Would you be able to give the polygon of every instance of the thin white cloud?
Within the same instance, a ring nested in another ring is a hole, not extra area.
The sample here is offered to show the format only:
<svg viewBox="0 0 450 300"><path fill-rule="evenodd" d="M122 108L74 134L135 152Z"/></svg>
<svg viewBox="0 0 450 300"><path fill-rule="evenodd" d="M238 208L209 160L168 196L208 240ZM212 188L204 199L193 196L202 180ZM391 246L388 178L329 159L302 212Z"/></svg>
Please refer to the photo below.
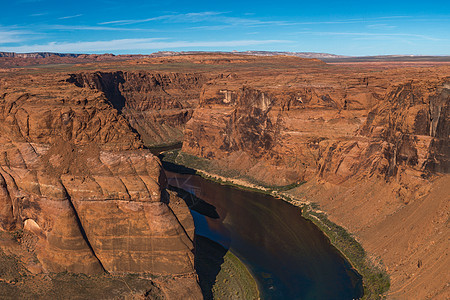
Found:
<svg viewBox="0 0 450 300"><path fill-rule="evenodd" d="M413 18L409 16L384 16L384 17L362 18L353 18L336 20L316 21L295 22L289 23L292 25L312 25L343 24L348 24L363 23L379 21L393 19L404 19Z"/></svg>
<svg viewBox="0 0 450 300"><path fill-rule="evenodd" d="M375 20L392 19L399 19L408 18L412 18L412 16L402 15L399 15L395 16L385 16L370 18L365 19L368 20Z"/></svg>
<svg viewBox="0 0 450 300"><path fill-rule="evenodd" d="M160 16L143 19L119 20L110 21L98 23L101 25L115 24L120 25L127 25L140 23L144 23L154 21L168 20L173 21L196 22L200 22L206 20L211 16L215 16L221 14L221 12L201 12L197 13L175 14L162 15Z"/></svg>
<svg viewBox="0 0 450 300"><path fill-rule="evenodd" d="M78 15L74 15L66 16L58 18L60 20L66 19L70 19L80 17L84 15L82 14L76 14Z"/></svg>
<svg viewBox="0 0 450 300"><path fill-rule="evenodd" d="M298 23L294 23L285 21L263 21L258 19L248 18L234 17L226 16L227 12L218 12L209 11L205 12L192 13L180 14L172 14L164 15L143 19L117 20L109 21L98 23L100 25L127 25L157 21L167 21L181 23L198 23L202 22L219 23L231 25L251 26L272 25L294 25Z"/></svg>
<svg viewBox="0 0 450 300"><path fill-rule="evenodd" d="M68 25L51 25L42 27L44 29L58 30L67 31L75 31L79 30L86 31L132 31L151 32L158 32L158 30L151 29L133 28L112 27L102 26L88 26Z"/></svg>
<svg viewBox="0 0 450 300"><path fill-rule="evenodd" d="M169 49L186 48L190 48L194 49L202 47L214 48L217 47L230 47L249 46L266 44L285 43L289 43L292 41L280 40L242 40L220 41L163 41L163 39L149 38L145 38L141 39L122 39L106 41L81 42L69 43L58 43L54 42L43 45L32 45L12 47L5 47L3 51L18 52L69 52L76 53L112 51L141 50Z"/></svg>
<svg viewBox="0 0 450 300"><path fill-rule="evenodd" d="M320 35L343 36L369 37L400 37L421 39L435 41L441 41L444 39L437 38L430 36L418 34L400 33L383 33L361 32L320 32L308 31L305 31L301 32L297 32L297 34L305 34Z"/></svg>
<svg viewBox="0 0 450 300"><path fill-rule="evenodd" d="M36 14L32 14L29 16L36 17L41 16L48 15L48 13L34 13Z"/></svg>
<svg viewBox="0 0 450 300"><path fill-rule="evenodd" d="M21 42L22 40L15 35L10 32L6 32L0 31L0 45L4 44Z"/></svg>
<svg viewBox="0 0 450 300"><path fill-rule="evenodd" d="M370 29L387 30L393 29L397 27L397 26L390 25L386 24L370 24L366 26L366 27Z"/></svg>
<svg viewBox="0 0 450 300"><path fill-rule="evenodd" d="M307 25L323 25L346 24L363 23L381 21L386 21L396 19L403 19L412 18L409 16L388 16L368 18L355 18L336 20L303 21L268 20L263 20L251 17L251 13L243 14L247 17L242 17L228 16L229 12L220 12L208 11L206 12L176 14L176 13L164 15L143 19L114 20L97 23L100 25L128 25L140 23L163 21L167 22L186 23L192 23L209 22L209 26L198 26L191 29L203 29L208 30L210 26L213 30L217 24L222 24L230 26L243 26L248 27L271 26L284 26Z"/></svg>
<svg viewBox="0 0 450 300"><path fill-rule="evenodd" d="M20 30L0 27L0 45L14 43L22 42L27 39L25 39L24 35L30 34L30 32L28 32Z"/></svg>
<svg viewBox="0 0 450 300"><path fill-rule="evenodd" d="M281 26L296 25L297 23L290 22L286 21L264 21L257 19L245 18L235 17L219 16L214 19L214 21L227 24L234 25L250 27L258 26L273 25Z"/></svg>
<svg viewBox="0 0 450 300"><path fill-rule="evenodd" d="M231 27L231 25L212 25L210 26L198 26L186 28L186 29L199 30L221 30L226 29Z"/></svg>

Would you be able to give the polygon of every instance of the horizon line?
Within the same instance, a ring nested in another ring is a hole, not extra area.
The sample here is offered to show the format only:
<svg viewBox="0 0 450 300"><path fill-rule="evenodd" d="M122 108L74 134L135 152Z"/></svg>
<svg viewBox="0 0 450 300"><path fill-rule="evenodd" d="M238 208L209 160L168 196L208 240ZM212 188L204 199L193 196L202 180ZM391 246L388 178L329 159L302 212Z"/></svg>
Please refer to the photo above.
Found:
<svg viewBox="0 0 450 300"><path fill-rule="evenodd" d="M149 54L138 53L126 54L125 53L119 54L115 54L111 52L93 52L89 53L89 51L85 52L65 52L43 51L20 52L10 51L2 51L0 48L0 53L28 54L37 54L41 53L52 54L79 55L101 55L124 56L148 56L153 54L162 53L175 53L184 54L207 53L241 54L251 54L256 55L258 52L263 53L277 53L284 54L282 53L301 54L319 54L336 56L347 57L371 57L386 56L421 57L441 57L450 56L450 54L441 54L437 55L427 54L387 54L365 55L354 55L338 54L326 52L304 51L293 51L271 50L244 50L240 51L234 50L230 51L222 50L183 50L179 51L173 50L161 50L149 53Z"/></svg>

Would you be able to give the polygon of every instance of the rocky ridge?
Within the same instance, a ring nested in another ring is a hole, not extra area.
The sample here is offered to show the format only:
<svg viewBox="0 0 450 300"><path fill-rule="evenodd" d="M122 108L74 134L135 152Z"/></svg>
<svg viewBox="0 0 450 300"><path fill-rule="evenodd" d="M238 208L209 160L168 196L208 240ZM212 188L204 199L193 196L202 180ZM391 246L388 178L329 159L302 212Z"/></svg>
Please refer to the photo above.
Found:
<svg viewBox="0 0 450 300"><path fill-rule="evenodd" d="M123 116L119 113L101 92L84 89L74 90L72 84L63 82L67 77L56 79L52 76L43 76L39 78L31 77L2 78L0 101L0 192L1 229L8 231L25 231L22 241L36 256L36 260L26 262L27 269L32 273L61 272L65 271L77 273L96 274L107 272L111 274L135 273L174 277L178 283L160 287L168 296L172 287L178 285L183 289L178 289L175 294L193 298L201 297L193 264L193 222L186 204L165 190L165 176L158 159L142 146L142 142Z"/></svg>
<svg viewBox="0 0 450 300"><path fill-rule="evenodd" d="M106 96L115 108L128 120L130 124L140 135L145 145L149 146L179 142L183 136L184 125L191 117L194 109L197 105L200 89L206 78L200 74L183 74L177 73L163 74L144 72L120 72L101 72L72 74L67 81L79 87L87 87L91 89L104 92Z"/></svg>
<svg viewBox="0 0 450 300"><path fill-rule="evenodd" d="M448 244L445 239L448 219L449 147L449 69L445 67L374 70L366 67L360 69L355 65L351 73L345 68L334 68L318 65L292 70L288 68L236 74L233 78L224 78L211 81L203 87L199 106L186 126L182 152L208 160L198 167L208 172L226 176L262 186L290 186L289 195L304 202L318 204L331 220L353 232L375 261L381 259L385 262L392 284L389 294L392 298L445 298L448 294L447 279L434 281L435 274L446 274L445 267L448 261L445 255ZM304 181L308 182L292 189Z"/></svg>

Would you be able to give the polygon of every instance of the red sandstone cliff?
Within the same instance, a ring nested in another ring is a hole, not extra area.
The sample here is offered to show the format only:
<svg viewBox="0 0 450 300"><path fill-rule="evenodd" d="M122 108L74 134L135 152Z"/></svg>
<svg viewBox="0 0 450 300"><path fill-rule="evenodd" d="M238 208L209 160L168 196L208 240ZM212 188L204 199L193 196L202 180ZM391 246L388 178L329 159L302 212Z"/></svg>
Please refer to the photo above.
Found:
<svg viewBox="0 0 450 300"><path fill-rule="evenodd" d="M259 82L255 80L254 87L240 85L238 80L221 81L204 86L201 96L200 105L189 122L185 134L184 152L214 160L225 167L240 170L244 174L270 184L283 185L312 178L318 173L322 177L339 182L362 172L372 174L377 168L380 175L393 176L400 165L406 165L418 171L435 171L448 173L449 168L448 133L448 79L426 80L416 83L400 83L391 86L382 80L371 80L372 87L364 82L365 77L359 82L352 78L336 83L330 78L321 79L304 87L295 87L304 85L293 82L287 87L282 80L280 88L264 85L269 82L264 78ZM287 73L285 81L290 81ZM273 176L270 169L278 175Z"/></svg>
<svg viewBox="0 0 450 300"><path fill-rule="evenodd" d="M72 74L68 81L80 87L85 87L104 92L112 105L123 114L133 128L139 133L142 140L147 146L179 142L183 136L184 125L190 118L194 109L197 105L200 89L206 78L199 74L181 74L177 73L163 74L144 72L96 72L94 73L86 73Z"/></svg>
<svg viewBox="0 0 450 300"><path fill-rule="evenodd" d="M448 242L445 237L448 232L449 174L450 141L449 135L450 72L448 68L427 68L378 70L361 68L349 73L349 69L316 66L316 68L299 69L269 70L264 73L252 72L210 82L203 87L199 105L186 127L182 152L208 159L211 170L228 172L246 180L272 186L308 181L303 185L288 192L301 200L318 203L333 221L350 229L373 257L378 256L385 262L392 284L389 294L394 299L425 298L446 298L448 277L435 281L433 276L446 274Z"/></svg>
<svg viewBox="0 0 450 300"><path fill-rule="evenodd" d="M93 73L72 75L69 82L103 91L112 104L118 93L123 96L122 108L118 107L147 144L176 140L181 134L157 133L160 139L150 138L166 122L181 132L185 125L183 152L207 159L214 170L220 170L250 180L269 185L285 185L295 182L307 181L307 183L290 191L293 196L319 204L332 220L348 228L369 251L372 256L379 256L384 260L392 281L391 296L406 299L413 294L421 298L443 296L446 292L441 281L430 284L433 274L445 273L443 257L447 244L440 233L445 232L445 215L441 211L448 211L448 168L449 146L448 135L449 71L447 67L391 68L357 67L353 68L329 66L321 62L279 57L270 59L206 57L171 57L174 62L191 62L198 64L223 66L221 70L203 71L198 75L132 73L116 75ZM424 210L420 227L413 224L418 207ZM156 109L171 110L162 118L153 118ZM106 89L111 76L122 82ZM424 255L422 249L426 249L436 255ZM397 235L412 226L412 232ZM432 259L443 263L436 266ZM399 245L392 242L395 235ZM144 89L136 88L142 85L148 87ZM387 232L382 237L379 232Z"/></svg>
<svg viewBox="0 0 450 300"><path fill-rule="evenodd" d="M193 221L185 204L165 191L165 177L158 159L142 147L142 143L124 118L100 92L80 88L74 89L72 84L64 82L65 76L58 78L52 76L3 78L0 85L0 229L8 231L23 229L26 234L22 242L27 244L31 252L36 254L37 260L26 265L34 273L67 271L76 273L97 274L106 271L113 274L132 273L178 276L183 288L177 290L177 297L200 298L201 294L197 284L193 263Z"/></svg>

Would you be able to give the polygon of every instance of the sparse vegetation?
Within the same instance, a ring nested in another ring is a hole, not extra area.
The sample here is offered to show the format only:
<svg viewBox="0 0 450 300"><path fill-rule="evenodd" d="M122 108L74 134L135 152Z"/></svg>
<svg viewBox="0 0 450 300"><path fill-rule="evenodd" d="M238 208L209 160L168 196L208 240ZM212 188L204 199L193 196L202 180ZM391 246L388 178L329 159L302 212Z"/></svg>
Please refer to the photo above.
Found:
<svg viewBox="0 0 450 300"><path fill-rule="evenodd" d="M357 271L361 274L363 278L364 294L363 299L382 299L384 294L389 290L390 284L390 280L386 271L375 265L369 260L365 251L362 247L349 232L342 227L330 221L325 214L314 210L311 206L305 205L302 210L302 216L311 221L317 226L326 234L330 241L347 259Z"/></svg>
<svg viewBox="0 0 450 300"><path fill-rule="evenodd" d="M216 283L213 288L214 299L259 299L259 294L256 282L246 267L232 252L228 251L225 255L223 264L221 270L216 279Z"/></svg>
<svg viewBox="0 0 450 300"><path fill-rule="evenodd" d="M295 182L284 186L268 185L249 176L243 175L239 171L231 169L229 170L225 170L216 166L212 163L209 160L185 153L178 149L164 152L162 159L162 161L180 165L196 170L196 174L201 176L209 180L225 185L237 186L238 187L246 190L260 192L267 194L273 194L273 192L284 192L299 186L305 182ZM216 176L209 176L200 171L203 171L217 175L221 177L240 180L244 181L255 187L236 184L229 180L223 180Z"/></svg>
<svg viewBox="0 0 450 300"><path fill-rule="evenodd" d="M175 142L164 143L153 145L146 145L149 150L156 155L157 155L161 152L169 150L175 148L181 148L182 144L182 141L173 141Z"/></svg>
<svg viewBox="0 0 450 300"><path fill-rule="evenodd" d="M205 299L259 299L259 292L257 284L255 280L243 262L230 251L226 249L217 243L201 236L196 236L195 240L196 246L196 255L195 259L196 269L199 276L199 282Z"/></svg>

